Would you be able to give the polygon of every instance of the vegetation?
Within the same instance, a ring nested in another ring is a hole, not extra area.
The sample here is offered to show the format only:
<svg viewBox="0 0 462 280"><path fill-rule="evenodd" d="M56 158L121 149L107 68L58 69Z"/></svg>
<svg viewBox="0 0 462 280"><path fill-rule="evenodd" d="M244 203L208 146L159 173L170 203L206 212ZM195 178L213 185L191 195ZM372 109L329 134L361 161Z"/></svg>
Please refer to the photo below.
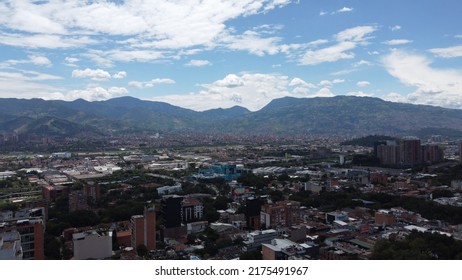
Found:
<svg viewBox="0 0 462 280"><path fill-rule="evenodd" d="M414 231L402 241L380 240L375 244L372 255L372 259L385 260L434 260L438 259L447 260L458 260L462 259L462 242L442 234L425 232L425 233Z"/></svg>

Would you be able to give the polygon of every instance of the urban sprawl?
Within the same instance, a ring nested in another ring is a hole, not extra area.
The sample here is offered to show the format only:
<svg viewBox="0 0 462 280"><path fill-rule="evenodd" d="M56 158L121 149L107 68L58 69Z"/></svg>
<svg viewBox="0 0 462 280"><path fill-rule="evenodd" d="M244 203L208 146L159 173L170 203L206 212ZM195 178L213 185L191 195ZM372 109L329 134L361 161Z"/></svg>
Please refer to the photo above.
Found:
<svg viewBox="0 0 462 280"><path fill-rule="evenodd" d="M0 259L148 259L152 260L231 259L296 260L315 259L330 260L372 259L462 259L462 141L434 135L425 140L412 137L395 138L378 136L368 145L362 145L337 137L306 136L293 137L212 135L163 135L158 133L151 135L82 139L40 137L33 135L4 134L0 138Z"/></svg>

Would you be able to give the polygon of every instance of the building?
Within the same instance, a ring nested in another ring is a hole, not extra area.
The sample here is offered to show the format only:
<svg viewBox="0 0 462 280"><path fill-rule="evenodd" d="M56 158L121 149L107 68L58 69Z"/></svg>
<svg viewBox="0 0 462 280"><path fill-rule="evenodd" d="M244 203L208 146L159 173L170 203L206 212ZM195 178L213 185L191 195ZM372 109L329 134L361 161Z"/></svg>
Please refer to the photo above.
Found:
<svg viewBox="0 0 462 280"><path fill-rule="evenodd" d="M140 245L144 245L149 250L155 250L156 246L156 215L154 207L148 208L146 207L144 211L144 215L136 215L132 216L130 221L131 239L131 247L135 248Z"/></svg>
<svg viewBox="0 0 462 280"><path fill-rule="evenodd" d="M433 144L431 145L426 145L422 146L422 159L424 163L433 163L440 162L444 160L444 151L440 146Z"/></svg>
<svg viewBox="0 0 462 280"><path fill-rule="evenodd" d="M301 222L301 217L300 202L285 200L287 201L280 201L273 204L267 204L263 206L260 215L260 219L261 224L266 226L266 228L289 227L297 224Z"/></svg>
<svg viewBox="0 0 462 280"><path fill-rule="evenodd" d="M184 224L192 222L201 220L203 217L203 210L204 208L201 202L197 199L193 197L185 197L184 198L181 203L181 220Z"/></svg>
<svg viewBox="0 0 462 280"><path fill-rule="evenodd" d="M42 218L38 217L32 218L16 219L0 222L0 233L14 232L18 232L21 240L20 245L22 249L22 259L27 259L44 260L44 233L45 229L44 224Z"/></svg>
<svg viewBox="0 0 462 280"><path fill-rule="evenodd" d="M374 217L375 219L375 223L379 225L383 225L388 226L394 225L396 222L396 220L393 214L386 210L380 210L376 212L375 213Z"/></svg>
<svg viewBox="0 0 462 280"><path fill-rule="evenodd" d="M261 249L261 245L264 243L269 243L278 236L277 231L273 229L268 229L270 230L256 231L252 232L248 234L247 239L248 240L243 241L246 250L248 251L252 251L256 250Z"/></svg>
<svg viewBox="0 0 462 280"><path fill-rule="evenodd" d="M422 154L421 143L420 139L404 139L401 144L401 161L403 165L410 166L422 163Z"/></svg>
<svg viewBox="0 0 462 280"><path fill-rule="evenodd" d="M347 222L349 219L348 213L340 211L334 211L325 214L326 222L327 224L331 224L335 221L340 221Z"/></svg>
<svg viewBox="0 0 462 280"><path fill-rule="evenodd" d="M103 259L108 258L112 256L112 232L110 231L106 233L99 233L95 231L87 231L89 232L74 233L72 237L73 237L73 243L74 259L78 260L95 259Z"/></svg>
<svg viewBox="0 0 462 280"><path fill-rule="evenodd" d="M15 230L14 231L0 232L0 260L22 260L23 256L20 233Z"/></svg>
<svg viewBox="0 0 462 280"><path fill-rule="evenodd" d="M329 246L325 247L321 247L319 250L319 259L322 260L354 260L358 259L358 256L356 252L351 251L338 248L332 246Z"/></svg>
<svg viewBox="0 0 462 280"><path fill-rule="evenodd" d="M69 211L72 212L80 210L87 210L89 209L88 200L85 194L81 191L71 191L69 194Z"/></svg>
<svg viewBox="0 0 462 280"><path fill-rule="evenodd" d="M48 202L52 201L56 201L57 198L64 196L68 196L69 194L69 188L68 186L58 185L50 186L52 185L46 185L42 187L42 198Z"/></svg>
<svg viewBox="0 0 462 280"><path fill-rule="evenodd" d="M279 260L300 259L304 259L305 254L306 252L307 246L303 246L299 244L286 239L273 239L270 243L266 243L262 244L262 254L263 260Z"/></svg>
<svg viewBox="0 0 462 280"><path fill-rule="evenodd" d="M243 172L243 167L242 165L230 164L216 164L218 165L213 165L211 166L207 169L202 169L200 170L198 175L196 175L197 178L206 179L223 178L227 181L230 181L235 180L239 177L240 177Z"/></svg>
<svg viewBox="0 0 462 280"><path fill-rule="evenodd" d="M379 158L381 164L384 165L397 165L399 164L401 159L400 152L400 146L394 145L380 145L376 147L377 151L377 158Z"/></svg>
<svg viewBox="0 0 462 280"><path fill-rule="evenodd" d="M159 195L167 195L180 192L182 191L182 185L179 183L175 184L177 185L169 186L165 186L157 188L157 191Z"/></svg>
<svg viewBox="0 0 462 280"><path fill-rule="evenodd" d="M161 210L165 228L173 228L180 227L182 219L181 211L182 207L181 204L183 200L183 196L173 195L169 195L163 197L161 204L163 208Z"/></svg>
<svg viewBox="0 0 462 280"><path fill-rule="evenodd" d="M253 197L246 199L245 209L244 212L246 220L247 226L249 228L254 230L258 230L261 229L261 225L260 214L261 210L262 202L260 199Z"/></svg>
<svg viewBox="0 0 462 280"><path fill-rule="evenodd" d="M459 160L462 161L462 141L461 139L458 143Z"/></svg>
<svg viewBox="0 0 462 280"><path fill-rule="evenodd" d="M82 189L83 195L87 198L87 202L94 203L98 202L101 196L100 185L94 182L88 182L88 183L84 185Z"/></svg>

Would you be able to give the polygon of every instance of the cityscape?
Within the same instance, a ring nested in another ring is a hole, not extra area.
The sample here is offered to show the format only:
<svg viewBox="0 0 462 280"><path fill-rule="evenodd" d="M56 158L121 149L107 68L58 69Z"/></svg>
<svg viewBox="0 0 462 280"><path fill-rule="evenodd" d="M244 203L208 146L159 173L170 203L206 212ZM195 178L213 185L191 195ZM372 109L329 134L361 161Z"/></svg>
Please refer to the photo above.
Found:
<svg viewBox="0 0 462 280"><path fill-rule="evenodd" d="M350 140L335 137L290 139L281 138L235 139L236 144L215 144L154 148L160 146L153 140L154 146L137 144L138 148L115 145L105 151L36 153L30 152L4 152L0 160L1 208L1 259L140 259L163 260L197 259L330 260L373 259L456 259L461 256L462 220L462 166L460 156L462 141L434 135L427 139L397 138L376 135Z"/></svg>
<svg viewBox="0 0 462 280"><path fill-rule="evenodd" d="M167 1L115 0L69 1L1 0L0 4L0 260L94 260L143 260L160 261L259 260L325 261L368 260L462 260L462 33L460 23L462 4L455 0L409 2L394 0L363 1L259 0ZM285 266L273 271L292 275L311 272L307 266ZM159 266L155 271L165 276L180 269ZM257 266L251 270L261 277Z"/></svg>

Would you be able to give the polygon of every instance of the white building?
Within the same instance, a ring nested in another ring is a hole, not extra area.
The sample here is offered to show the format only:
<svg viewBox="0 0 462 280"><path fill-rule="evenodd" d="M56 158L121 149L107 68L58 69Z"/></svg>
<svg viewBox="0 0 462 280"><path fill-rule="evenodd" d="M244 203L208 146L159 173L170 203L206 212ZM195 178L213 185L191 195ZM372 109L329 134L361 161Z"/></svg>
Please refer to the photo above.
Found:
<svg viewBox="0 0 462 280"><path fill-rule="evenodd" d="M256 250L260 248L263 243L271 243L271 239L272 240L278 237L277 231L273 229L268 229L270 230L255 231L248 234L248 239L243 242L244 243L247 250L248 251Z"/></svg>

